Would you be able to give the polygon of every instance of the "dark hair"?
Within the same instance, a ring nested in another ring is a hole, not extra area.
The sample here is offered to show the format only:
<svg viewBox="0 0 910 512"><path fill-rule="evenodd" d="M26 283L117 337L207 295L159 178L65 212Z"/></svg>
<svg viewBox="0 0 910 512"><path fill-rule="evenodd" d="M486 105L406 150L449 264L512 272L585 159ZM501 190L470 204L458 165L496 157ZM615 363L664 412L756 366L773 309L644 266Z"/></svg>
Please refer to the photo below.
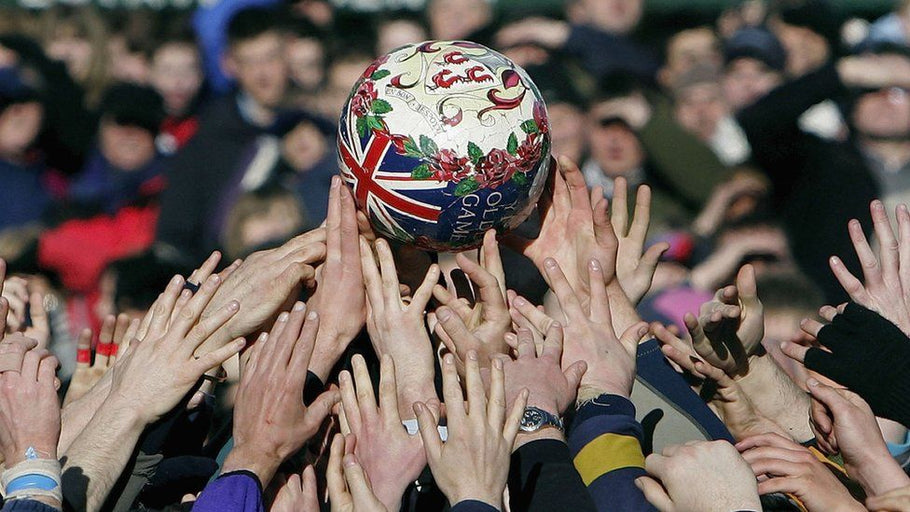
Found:
<svg viewBox="0 0 910 512"><path fill-rule="evenodd" d="M639 80L630 74L621 72L613 72L603 76L598 82L591 101L591 105L607 101L630 96L637 93L644 93L645 88Z"/></svg>
<svg viewBox="0 0 910 512"><path fill-rule="evenodd" d="M151 56L162 48L171 44L188 45L198 48L198 41L196 35L191 26L188 19L182 18L178 18L165 25L158 37Z"/></svg>
<svg viewBox="0 0 910 512"><path fill-rule="evenodd" d="M114 261L108 265L107 270L116 276L114 299L115 306L119 312L129 309L146 310L151 307L161 290L165 289L173 275L181 273L185 270L165 263L156 257L152 251Z"/></svg>
<svg viewBox="0 0 910 512"><path fill-rule="evenodd" d="M819 289L807 276L796 270L789 270L785 272L768 273L757 278L756 284L762 304L766 311L776 311L791 310L810 315L814 315L820 305L824 303L824 296Z"/></svg>
<svg viewBox="0 0 910 512"><path fill-rule="evenodd" d="M227 30L227 38L229 46L233 46L239 43L253 39L272 31L281 31L284 27L280 20L277 10L262 8L249 8L241 10L234 14L229 23Z"/></svg>

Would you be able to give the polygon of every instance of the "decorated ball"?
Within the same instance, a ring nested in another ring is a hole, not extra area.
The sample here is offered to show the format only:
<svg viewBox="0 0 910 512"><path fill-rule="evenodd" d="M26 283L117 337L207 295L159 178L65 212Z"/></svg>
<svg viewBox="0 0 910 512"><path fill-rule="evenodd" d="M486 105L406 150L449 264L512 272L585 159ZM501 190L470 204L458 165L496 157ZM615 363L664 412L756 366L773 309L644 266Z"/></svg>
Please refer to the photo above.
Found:
<svg viewBox="0 0 910 512"><path fill-rule="evenodd" d="M527 218L543 189L549 169L550 135L546 107L538 90L524 70L504 56L484 46L468 41L430 41L401 48L374 61L357 81L343 109L339 123L338 146L341 174L353 191L358 207L366 213L376 231L385 237L432 251L462 250L480 246L485 231L494 228L501 233L515 228Z"/></svg>

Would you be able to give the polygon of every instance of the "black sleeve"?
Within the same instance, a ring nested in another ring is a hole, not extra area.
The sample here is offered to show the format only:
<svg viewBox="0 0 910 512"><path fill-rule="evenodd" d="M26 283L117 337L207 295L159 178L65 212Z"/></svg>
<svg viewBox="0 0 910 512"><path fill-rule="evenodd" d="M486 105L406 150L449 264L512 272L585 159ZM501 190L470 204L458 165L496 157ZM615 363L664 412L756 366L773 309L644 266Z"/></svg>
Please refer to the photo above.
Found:
<svg viewBox="0 0 910 512"><path fill-rule="evenodd" d="M156 240L176 250L181 263L188 263L200 261L205 257L205 222L207 210L207 194L215 184L210 181L207 162L214 157L206 155L204 134L200 133L169 161L165 170L168 184L161 196L161 209L157 225Z"/></svg>
<svg viewBox="0 0 910 512"><path fill-rule="evenodd" d="M840 79L834 64L828 64L817 70L776 88L737 115L737 120L744 131L750 143L754 160L773 176L775 170L791 168L787 163L798 155L801 148L798 122L803 113L813 106L827 99L838 97L846 93L846 89Z"/></svg>
<svg viewBox="0 0 910 512"><path fill-rule="evenodd" d="M563 442L555 440L540 440L525 444L512 454L508 485L511 510L515 512L533 511L546 512L557 510L588 511L595 511L596 507L584 483L575 468L568 446Z"/></svg>

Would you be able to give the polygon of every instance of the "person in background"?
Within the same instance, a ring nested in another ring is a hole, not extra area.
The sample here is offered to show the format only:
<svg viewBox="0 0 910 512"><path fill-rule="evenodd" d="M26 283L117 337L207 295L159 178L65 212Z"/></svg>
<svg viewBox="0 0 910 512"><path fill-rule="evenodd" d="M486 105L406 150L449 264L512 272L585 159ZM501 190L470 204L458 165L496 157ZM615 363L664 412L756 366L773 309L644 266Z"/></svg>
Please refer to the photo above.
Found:
<svg viewBox="0 0 910 512"><path fill-rule="evenodd" d="M164 115L163 99L152 88L133 84L115 84L103 96L96 148L83 170L73 178L64 201L54 208L54 226L40 235L34 254L37 267L58 277L68 290L87 299L86 306L90 312L98 296L100 279L104 270L112 261L143 251L151 246L158 217L160 195L165 186L162 164L163 158L157 151L154 142ZM90 313L83 318L95 318ZM76 326L82 328L95 324Z"/></svg>
<svg viewBox="0 0 910 512"><path fill-rule="evenodd" d="M194 36L187 29L175 35L164 38L151 54L149 83L163 97L166 116L162 124L158 142L162 152L171 154L185 146L198 130L199 122L199 112L202 106L204 94L204 79L201 60Z"/></svg>
<svg viewBox="0 0 910 512"><path fill-rule="evenodd" d="M29 224L39 222L54 197L49 175L40 154L36 153L34 145L40 135L44 119L44 108L35 84L30 84L17 67L8 67L0 70L0 143L0 194L0 231L10 228L21 228Z"/></svg>
<svg viewBox="0 0 910 512"><path fill-rule="evenodd" d="M305 217L294 194L280 187L263 187L258 190L244 194L237 201L229 215L223 236L223 243L227 259L244 258L255 251L280 245L301 231L305 225L310 224Z"/></svg>
<svg viewBox="0 0 910 512"><path fill-rule="evenodd" d="M751 104L783 81L783 74L786 63L786 54L784 48L773 34L763 28L748 27L738 30L724 45L724 72L723 81L724 95L731 109L736 112Z"/></svg>
<svg viewBox="0 0 910 512"><path fill-rule="evenodd" d="M429 29L430 38L437 40L470 40L483 44L492 40L493 7L485 0L431 0L428 4L425 12Z"/></svg>
<svg viewBox="0 0 910 512"><path fill-rule="evenodd" d="M880 187L882 199L891 212L899 202L906 202L910 194L910 98L906 95L910 84L910 52L907 48L888 43L867 46L862 53L841 59L839 66L857 78L863 77L870 82L853 89L852 115L849 119L851 128L855 131L858 143Z"/></svg>
<svg viewBox="0 0 910 512"><path fill-rule="evenodd" d="M750 149L744 134L736 122L724 95L720 70L712 64L699 64L677 76L671 89L674 106L674 118L677 123L710 147L721 163L729 167L744 163L750 155Z"/></svg>
<svg viewBox="0 0 910 512"><path fill-rule="evenodd" d="M375 55L383 55L408 44L418 43L430 39L427 30L419 19L404 14L394 13L377 22Z"/></svg>
<svg viewBox="0 0 910 512"><path fill-rule="evenodd" d="M96 10L89 6L72 7L60 5L47 10L42 14L41 27L41 38L44 49L49 57L65 63L70 75L85 91L85 105L89 108L96 108L103 92L110 82L110 56L107 44L108 32L103 20Z"/></svg>
<svg viewBox="0 0 910 512"><path fill-rule="evenodd" d="M162 211L157 230L157 241L169 247L176 258L192 258L207 254L217 246L223 214L226 190L231 190L242 180L251 158L257 152L256 141L270 130L278 119L289 89L289 72L283 47L285 32L276 11L260 8L252 8L236 13L228 28L229 48L224 67L236 79L237 87L233 93L211 102L200 115L199 129L196 135L166 166L169 185L162 198Z"/></svg>
<svg viewBox="0 0 910 512"><path fill-rule="evenodd" d="M305 19L295 20L291 28L285 51L293 87L293 102L295 106L303 108L314 108L318 103L318 94L325 85L327 61L325 37L317 27Z"/></svg>
<svg viewBox="0 0 910 512"><path fill-rule="evenodd" d="M672 35L666 43L665 62L658 73L658 82L665 90L672 90L676 85L676 78L688 72L695 67L721 67L723 63L723 55L718 37L710 27L697 27L680 31Z"/></svg>
<svg viewBox="0 0 910 512"><path fill-rule="evenodd" d="M530 18L502 28L496 35L496 45L506 47L522 43L536 43L546 48L557 50L577 59L586 70L598 78L614 73L623 73L632 75L645 84L654 84L657 78L658 66L657 58L652 50L634 39L633 35L642 17L644 0L574 0L566 5L569 15L569 22L542 18Z"/></svg>

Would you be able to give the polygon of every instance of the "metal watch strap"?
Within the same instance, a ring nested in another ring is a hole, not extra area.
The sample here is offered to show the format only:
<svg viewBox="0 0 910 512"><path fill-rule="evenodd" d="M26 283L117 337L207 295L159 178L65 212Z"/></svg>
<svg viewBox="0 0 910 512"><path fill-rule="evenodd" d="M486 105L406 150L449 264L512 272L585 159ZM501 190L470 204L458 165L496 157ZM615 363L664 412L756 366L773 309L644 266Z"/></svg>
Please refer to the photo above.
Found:
<svg viewBox="0 0 910 512"><path fill-rule="evenodd" d="M525 432L536 432L544 428L555 428L563 432L565 429L561 418L545 410L531 406L527 406L522 417L520 425L520 431Z"/></svg>

